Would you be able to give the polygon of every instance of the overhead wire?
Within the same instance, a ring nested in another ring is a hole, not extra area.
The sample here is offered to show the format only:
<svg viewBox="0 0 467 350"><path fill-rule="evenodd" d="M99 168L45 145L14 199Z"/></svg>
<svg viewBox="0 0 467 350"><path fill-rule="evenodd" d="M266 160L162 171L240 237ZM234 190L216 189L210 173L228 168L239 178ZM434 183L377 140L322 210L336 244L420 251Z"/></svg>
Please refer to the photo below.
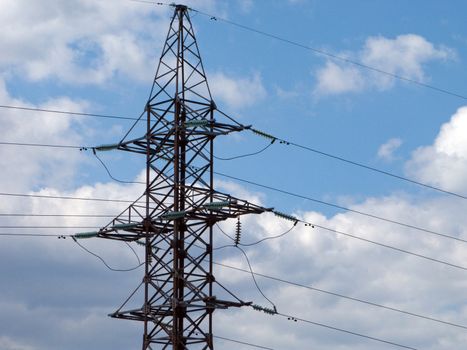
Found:
<svg viewBox="0 0 467 350"><path fill-rule="evenodd" d="M239 243L238 245L245 247L247 247L257 245L265 241L269 240L278 239L283 237L292 231L296 226L297 222L293 224L293 226L284 232L280 234L271 236L268 236L251 243Z"/></svg>
<svg viewBox="0 0 467 350"><path fill-rule="evenodd" d="M266 151L269 147L271 147L274 142L274 140L268 144L264 147L257 151L250 153L243 154L230 157L221 157L214 155L212 157L218 160L228 161L237 159L244 158L257 155L262 153Z"/></svg>
<svg viewBox="0 0 467 350"><path fill-rule="evenodd" d="M356 302L379 308L413 317L414 317L450 326L467 330L467 326L457 323L448 321L433 317L401 309L358 298L327 290L284 279L279 277L253 271L215 261L213 261L213 264L218 266L248 274L253 273L256 277L260 277L272 280L278 282L313 291ZM30 233L26 234L22 233L0 233L0 236L23 237L29 238L34 237L46 237L69 238L73 236L69 234L52 234ZM232 239L230 236L226 235Z"/></svg>
<svg viewBox="0 0 467 350"><path fill-rule="evenodd" d="M355 166L374 172L423 187L432 190L459 198L463 199L467 199L467 196L453 191L449 191L442 188L425 183L400 175L384 170L340 156L314 148L296 143L282 138L270 135L275 139L278 140L280 144L289 145L309 151L317 154L343 162ZM0 145L20 146L31 147L43 147L86 150L94 148L91 146L67 145L61 145L41 143L10 142L7 141L0 141ZM244 157L250 155L250 153L242 156L234 157L224 160L231 160ZM272 143L258 152L261 153L271 146ZM256 152L251 154L251 155L257 154Z"/></svg>
<svg viewBox="0 0 467 350"><path fill-rule="evenodd" d="M463 266L433 258L420 254L386 244L341 231L337 230L317 224L313 224L309 223L309 225L313 225L320 228L340 235L344 235L350 238L356 239L362 241L396 251L414 256L431 261L437 263L464 270L467 270L467 268ZM0 196L8 196L31 197L73 200L95 201L110 202L115 202L132 203L135 201L114 199L92 198L75 197L55 196L40 195L24 194L17 194L1 192ZM299 220L302 222L307 223L301 220Z"/></svg>
<svg viewBox="0 0 467 350"><path fill-rule="evenodd" d="M135 202L131 200L117 199L112 199L85 197L64 196L46 195L30 194L14 193L4 192L0 192L0 196L18 197L33 198L55 199L66 200L70 200L91 201L104 202L127 203L132 203Z"/></svg>
<svg viewBox="0 0 467 350"><path fill-rule="evenodd" d="M398 308L392 307L366 300L319 288L284 279L276 276L273 276L262 273L254 272L255 276L265 278L274 281L317 292L352 301L387 310L393 312L400 313L412 317L414 317L462 329L467 330L467 326L458 323L446 321L441 319L405 310ZM212 264L245 273L250 274L249 270L215 261Z"/></svg>
<svg viewBox="0 0 467 350"><path fill-rule="evenodd" d="M442 193L463 199L467 199L467 195L460 194L453 191L449 191L436 186L425 183L400 175L384 170L359 162L340 156L314 148L307 146L282 138L270 135L274 140L278 140L280 144L289 145L299 148L330 158L377 173L391 177ZM59 145L40 143L32 143L16 142L0 141L0 145L22 146L37 147L65 148L85 150L92 149L92 146L66 145ZM261 149L260 151L249 154L228 158L216 157L221 160L231 160L257 154L261 153L271 146L272 142L265 149ZM217 111L227 117L232 118L221 111ZM134 118L135 121L144 120L139 118ZM61 112L65 114L72 113L74 112ZM88 115L93 116L93 113Z"/></svg>
<svg viewBox="0 0 467 350"><path fill-rule="evenodd" d="M378 173L410 183L439 192L445 194L457 197L463 199L467 199L467 196L452 191L446 190L436 186L431 185L400 175L384 170L380 169L346 158L339 156L307 146L283 139L277 138L282 143L280 144L289 145L309 151L320 155L340 161L355 166Z"/></svg>
<svg viewBox="0 0 467 350"><path fill-rule="evenodd" d="M60 238L71 237L73 236L69 234L50 234L30 233L0 233L0 236L21 237L56 237Z"/></svg>
<svg viewBox="0 0 467 350"><path fill-rule="evenodd" d="M16 142L0 141L0 145L14 146L37 147L55 148L72 149L76 149L83 150L91 147L86 146L72 145L60 145L41 143L34 143Z"/></svg>
<svg viewBox="0 0 467 350"><path fill-rule="evenodd" d="M314 198L275 187L248 180L241 178L216 171L214 171L214 174L227 178L258 187L280 193L297 198L304 199L309 201L354 213L371 218L393 224L412 229L430 234L457 241L467 243L467 239L462 238L447 234L421 227L396 220L387 218L377 215L354 209Z"/></svg>
<svg viewBox="0 0 467 350"><path fill-rule="evenodd" d="M93 150L93 154L104 168L111 179L117 182L125 184L141 184L145 185L146 184L145 182L137 181L129 181L117 179L117 178L113 176L109 169L102 159L98 156L94 148Z"/></svg>
<svg viewBox="0 0 467 350"><path fill-rule="evenodd" d="M112 119L129 120L137 120L138 118L131 117L127 117L112 115L89 113L67 111L52 109L37 108L21 106L7 105L0 105L0 108L7 109L27 111L40 112L58 114L67 115L82 116L100 118Z"/></svg>
<svg viewBox="0 0 467 350"><path fill-rule="evenodd" d="M102 257L95 253L90 250L78 242L78 241L73 235L72 238L77 245L82 249L91 255L95 257L101 261L109 270L116 272L128 272L133 271L141 267L144 263L144 262L132 268L124 269L119 269L111 267Z"/></svg>
<svg viewBox="0 0 467 350"><path fill-rule="evenodd" d="M341 235L364 242L375 245L401 253L409 255L430 261L439 264L458 269L462 270L467 271L467 267L452 263L442 260L434 258L421 254L387 244L368 239L366 238L328 227L322 225L299 219L298 221L310 227L315 228L319 228L326 231L340 235Z"/></svg>
<svg viewBox="0 0 467 350"><path fill-rule="evenodd" d="M251 273L251 277L253 281L256 288L259 292L272 306L274 310L276 310L276 306L272 301L272 300L267 297L259 285L255 277L255 275L249 258L246 252L237 245L225 245L214 249L217 250L225 248L237 248L243 255L247 263L249 270Z"/></svg>
<svg viewBox="0 0 467 350"><path fill-rule="evenodd" d="M260 345L234 339L221 336L213 335L213 338L221 339L222 340L239 344L244 345L251 347L262 349L270 350L274 350L276 349Z"/></svg>
<svg viewBox="0 0 467 350"><path fill-rule="evenodd" d="M339 235L340 235L357 240L401 253L412 256L439 264L458 269L462 270L467 271L467 266L462 266L457 264L434 258L418 253L414 252L401 248L387 244L383 243L360 236L335 229L300 219L290 216L290 220L297 221L304 224L306 227L317 228Z"/></svg>
<svg viewBox="0 0 467 350"><path fill-rule="evenodd" d="M265 241L275 239L281 238L291 232L296 226L298 222L297 220L290 228L283 232L279 234L265 237L254 242L250 243L246 243L236 242L236 244L240 246L247 247L257 245ZM236 241L234 238L229 235L216 223L217 228L221 231L222 234L234 242ZM225 245L228 246L233 246L231 245Z"/></svg>
<svg viewBox="0 0 467 350"><path fill-rule="evenodd" d="M249 269L253 280L257 288L265 299L269 301L274 308L271 310L266 310L263 306L258 309L265 311L269 314L274 315L285 317L290 320L291 319L302 322L325 328L344 333L355 336L390 345L402 348L413 350L418 350L418 349L398 343L371 336L361 333L352 331L318 322L310 320L295 316L290 315L277 311L276 305L266 296L259 286L256 280L254 271L253 270L247 254L246 252L237 245L232 245L230 246L240 250L243 254L248 264ZM252 308L258 310L257 306L252 305Z"/></svg>
<svg viewBox="0 0 467 350"><path fill-rule="evenodd" d="M325 325L311 321L303 319L298 319L301 320L301 321L321 326L335 330L351 334L353 335L362 336L366 338L374 340L383 342L389 344L410 349L416 349L409 347L405 346L395 343L386 341L376 338L371 337L357 333L345 330L330 326ZM118 270L110 268L102 258L83 247L77 242L81 247L91 254L97 257L109 268L114 271L130 271L133 269L129 270ZM239 249L244 253L246 259L247 259L253 278L254 278L254 275L249 262L248 257L244 251L241 248L237 247ZM278 313L280 315L286 317L293 317L288 315ZM247 343L246 343L238 342L244 344L249 344ZM231 341L233 341L230 339L225 339ZM230 159L235 159L236 157L232 158ZM266 148L270 146L269 144ZM141 266L140 264L138 267ZM269 349L271 348L266 348Z"/></svg>
<svg viewBox="0 0 467 350"><path fill-rule="evenodd" d="M101 228L98 226L41 226L33 225L29 226L13 225L0 225L0 229L90 229Z"/></svg>
<svg viewBox="0 0 467 350"><path fill-rule="evenodd" d="M257 29L246 25L235 22L231 20L214 15L195 9L190 9L192 10L212 19L210 20L223 22L241 29L261 35L276 40L301 48L332 59L336 61L340 61L349 64L387 76L399 80L403 81L441 93L465 100L467 100L467 96L417 80L411 78L387 71L381 68L371 66L359 61L350 59L346 57L331 53L321 49L318 49L308 45Z"/></svg>
<svg viewBox="0 0 467 350"><path fill-rule="evenodd" d="M386 344L401 348L412 350L420 350L416 348L391 341L385 340L381 338L371 336L361 333L344 329L319 322L314 321L284 313L278 312L277 315L289 319L293 319L305 323L325 328L339 332L363 338L377 342Z"/></svg>
<svg viewBox="0 0 467 350"><path fill-rule="evenodd" d="M116 215L106 214L39 214L17 213L0 213L0 217L63 217L84 218L114 218L115 216Z"/></svg>

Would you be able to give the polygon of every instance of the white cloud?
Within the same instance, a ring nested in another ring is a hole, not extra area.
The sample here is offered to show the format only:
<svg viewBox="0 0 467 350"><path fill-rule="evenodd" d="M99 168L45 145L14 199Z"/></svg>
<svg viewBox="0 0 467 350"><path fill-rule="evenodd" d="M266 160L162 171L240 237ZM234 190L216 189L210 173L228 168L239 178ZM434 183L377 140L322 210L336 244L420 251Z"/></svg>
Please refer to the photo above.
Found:
<svg viewBox="0 0 467 350"><path fill-rule="evenodd" d="M12 268L17 272L3 275L7 293L0 286L2 311L0 336L9 337L19 333L5 323L8 319L27 326L40 319L42 324L60 330L45 338L38 333L22 334L21 342L37 344L37 349L61 349L72 339L72 350L86 347L99 341L100 348L122 349L139 346L141 327L123 321L107 319L106 315L114 310L140 281L140 272L122 275L109 273L97 259L82 251L70 240L28 240L28 246L19 246L17 241L8 241L0 246L2 266ZM255 271L304 284L456 322L466 318L467 310L463 305L466 285L463 272L322 230L299 225L282 239L267 241L257 246L245 248ZM449 350L466 340L462 332L455 329L300 288L275 282L258 277L258 282L266 295L271 298L281 312L397 342L430 350ZM339 337L320 328L274 316L269 316L245 308L240 310L216 311L216 334L278 348L301 349L311 346L325 350L345 346L348 350L374 349L376 343L352 337ZM327 217L318 212L302 212L297 215L311 222L462 265L465 255L459 244L419 232L400 228L352 213L345 213ZM372 198L352 206L355 210L365 211L466 238L467 217L461 215L465 208L449 198L424 201L414 198L395 196ZM44 200L36 199L28 206L21 205L22 211L77 213L108 213L120 211L125 204L54 201L44 207ZM243 227L242 242L247 243L288 230L293 224L269 214L242 218ZM268 305L256 289L249 274L216 267L218 280L242 299L264 305ZM79 196L132 198L141 193L139 186L108 183L77 188L71 192L44 189L40 193ZM129 267L135 264L134 255L121 244L91 238L82 244L103 255L112 266ZM248 270L247 262L236 249L216 250L215 260ZM92 224L101 225L106 219L95 220L70 218L29 219L24 223L65 225ZM221 181L222 190L255 201L267 202L265 197L249 193L237 185ZM33 257L37 265L32 270L29 262L13 259L21 251L22 256ZM235 221L229 220L221 225L228 234L234 232ZM217 246L229 241L216 231L215 238ZM228 350L239 347L226 343L224 348ZM41 277L40 283L34 282L38 272ZM9 205L18 208L20 203L16 202ZM98 336L110 333L113 337ZM223 342L216 339L217 347ZM44 325L39 330L45 332Z"/></svg>
<svg viewBox="0 0 467 350"><path fill-rule="evenodd" d="M76 167L82 160L78 150L73 151L61 149L29 147L20 147L3 145L0 149L0 167L4 170L0 174L0 179L3 189L16 190L23 190L54 183L57 187L70 186L76 174ZM82 124L88 120L84 117L76 117L27 111L29 112L8 109L4 109L0 121L0 127L4 132L1 141L6 142L14 142L75 145L80 145L84 142L81 131L86 127ZM77 112L84 112L87 106L86 102L63 97L53 98L39 105L34 105L20 99L12 98L9 94L2 80L0 78L0 104L8 105L61 110L69 110Z"/></svg>
<svg viewBox="0 0 467 350"><path fill-rule="evenodd" d="M315 91L320 94L335 94L359 91L364 88L365 82L360 70L352 66L341 66L328 60L325 67L317 71L317 85Z"/></svg>
<svg viewBox="0 0 467 350"><path fill-rule="evenodd" d="M122 274L111 273L96 259L78 248L72 240L3 238L0 247L0 310L0 348L10 350L74 350L92 348L120 350L141 347L141 324L109 319L106 315L114 310L141 281L141 272ZM467 318L465 271L460 271L318 229L299 225L285 237L246 249L256 271L324 289L460 323ZM466 334L455 329L311 291L258 278L258 282L282 312L428 350L448 350L460 348L467 342ZM78 187L69 182L82 159L70 152L46 152L2 147L0 158L2 188L44 194L107 198L135 198L141 194L141 186L100 183ZM82 73L79 82L101 82L116 74L129 74L145 55L132 56L120 51L120 46L137 48L139 43L116 27L123 40L119 43L104 30L97 44L85 39L67 49L69 34L61 32L56 52L66 61L63 67L50 67L46 62L61 62L50 54L25 45L18 45L17 50L33 50L34 62L20 59L14 68L26 71L31 79L55 77L75 83L74 72ZM376 343L327 331L317 327L244 309L215 312L216 334L282 349L328 349L365 350L375 349ZM327 217L319 211L295 213L309 221L459 264L465 262L465 248L460 244L349 213ZM451 198L424 200L402 195L368 199L351 206L355 209L467 238L465 206ZM462 108L443 127L433 145L415 151L409 168L435 184L446 169L450 178L442 179L448 184L461 186L467 172L467 146L465 139L467 124L467 109ZM12 118L2 118L0 125L11 140L78 144L82 142L80 119L41 115L41 123L32 123L33 113L26 118L11 111ZM84 214L118 213L126 204L12 198L0 202L0 212ZM231 107L250 105L266 95L260 76L234 78L218 72L218 87L212 92ZM244 243L287 231L293 224L268 214L242 218ZM267 305L255 288L249 274L219 268L216 278L243 299ZM343 92L367 88L369 77L337 65L327 64L331 71L323 88ZM82 243L103 255L113 267L133 267L136 258L123 244L96 239L91 239ZM2 218L3 224L26 225L104 225L108 219L52 218ZM26 8L25 18L39 17L63 22L63 12L67 2L57 2L58 9L33 4ZM267 206L267 197L228 182L218 182L219 189ZM58 96L37 107L86 111L87 102ZM235 249L216 251L215 260L248 269L245 259ZM76 60L80 52L96 48L99 56L93 69L82 68ZM132 15L113 11L107 1L97 6L94 1L87 3L93 11L98 6L109 7L109 19L91 26L106 25L119 16L131 22ZM7 104L35 105L11 97L0 79L0 102ZM425 78L421 64L427 60L412 53L407 59L421 62L409 69L415 76ZM372 43L367 55L377 62L384 59L376 53L385 51ZM221 224L228 234L234 232L234 220ZM8 54L22 57L22 53L6 52L0 64L9 65ZM237 344L225 343L224 350L239 349ZM17 14L14 1L4 10ZM109 67L99 66L106 56L117 55L107 60ZM391 82L379 81L379 88L388 88ZM389 147L382 153L390 157L394 148ZM28 33L18 33L19 43L29 42L20 38ZM216 231L216 243L222 243L222 236ZM40 25L33 21L33 31L40 31ZM350 79L343 84L338 78L343 75ZM84 17L93 15L82 8ZM84 18L75 20L85 26ZM419 50L430 51L423 44ZM216 338L216 347L222 342Z"/></svg>
<svg viewBox="0 0 467 350"><path fill-rule="evenodd" d="M150 23L150 13L154 11L159 14L166 12L162 7L141 6L141 4L120 1L114 2L84 0L31 2L21 0L19 1L3 1L0 19L6 29L0 39L0 43L7 54L0 57L0 67L14 69L19 73L25 73L28 79L39 80L51 77L74 83L101 83L118 73L128 74L131 69L130 77L142 79L152 69L151 50L155 49L152 43L157 36L158 30L147 30L147 23ZM145 31L150 34L140 38Z"/></svg>
<svg viewBox="0 0 467 350"><path fill-rule="evenodd" d="M465 180L467 173L467 134L467 107L462 107L451 117L450 121L443 125L433 144L428 146L423 146L414 151L406 169L407 173L420 181L436 186L439 186L447 190L463 192L467 192L467 184Z"/></svg>
<svg viewBox="0 0 467 350"><path fill-rule="evenodd" d="M464 279L457 280L464 272L352 239L316 228L305 227L299 224L295 230L279 240L266 241L261 246L246 248L255 271L323 289L419 313L457 322L464 318L463 297ZM461 344L465 337L461 332L432 323L333 297L301 288L275 283L262 278L258 278L264 293L274 301L280 312L390 340L418 348L450 350L454 344ZM317 327L291 322L276 316L266 316L246 310L235 313L216 315L224 331L234 322L243 326L229 328L238 339L252 340L256 343L277 348L286 347L292 349L308 348L311 343L319 349L334 349L344 345L346 349L374 349L376 344L356 338L342 338ZM402 229L351 213L341 214L327 218L316 212L300 213L306 220L328 227L454 263L460 263L464 260L463 245L412 230ZM394 196L385 198L373 198L352 207L357 210L365 211L466 238L466 219L454 220L463 210L454 199L424 201ZM253 241L257 238L278 234L290 228L292 224L271 216L260 216L255 218L256 224L246 225L243 236L243 242ZM226 270L220 276L233 276L234 288L243 299L251 300L262 305L268 305L248 279L248 275ZM249 269L241 254L233 250L226 253L225 263ZM249 338L243 332L244 328L254 330ZM260 330L254 324L263 324ZM443 345L445 339L452 339Z"/></svg>
<svg viewBox="0 0 467 350"><path fill-rule="evenodd" d="M413 34L404 34L392 39L380 36L376 37L369 37L360 51L349 54L339 54L339 56L370 66L388 73L423 82L427 80L423 66L432 61L451 59L454 55L453 51L445 47L436 47L430 42L421 36ZM376 88L384 91L394 86L395 79L390 76L341 62L327 61L324 67L320 68L316 71L317 83L313 93L317 96L333 95L352 92L359 92L367 89Z"/></svg>
<svg viewBox="0 0 467 350"><path fill-rule="evenodd" d="M394 153L402 144L402 140L398 138L391 138L385 143L380 146L377 153L378 157L387 161L393 160L394 158Z"/></svg>
<svg viewBox="0 0 467 350"><path fill-rule="evenodd" d="M171 8L122 0L114 1L75 0L63 1L54 0L35 2L24 0L3 0L0 6L0 21L2 25L0 70L10 69L33 81L54 78L68 83L89 84L101 84L116 76L122 75L127 78L150 82L154 73L155 58L166 35ZM188 1L188 4L197 8L211 10L217 5L213 0Z"/></svg>
<svg viewBox="0 0 467 350"><path fill-rule="evenodd" d="M260 101L265 98L267 93L265 88L264 88L260 74L256 73L249 77L235 77L229 76L221 72L218 72L213 74L208 74L209 83L214 100L226 103L229 107L236 108L248 107ZM219 108L222 109L221 103L217 102Z"/></svg>

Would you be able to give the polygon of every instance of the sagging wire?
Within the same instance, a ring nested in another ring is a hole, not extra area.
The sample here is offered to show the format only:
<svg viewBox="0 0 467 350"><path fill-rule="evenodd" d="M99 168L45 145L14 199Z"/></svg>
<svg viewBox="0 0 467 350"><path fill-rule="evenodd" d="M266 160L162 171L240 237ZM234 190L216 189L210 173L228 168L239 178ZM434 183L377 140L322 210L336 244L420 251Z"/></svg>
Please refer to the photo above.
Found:
<svg viewBox="0 0 467 350"><path fill-rule="evenodd" d="M145 182L135 181L127 181L118 179L114 177L107 166L104 162L97 154L97 152L95 148L93 146L92 150L93 154L104 168L111 179L117 182L127 184L145 184Z"/></svg>
<svg viewBox="0 0 467 350"><path fill-rule="evenodd" d="M78 240L75 236L71 236L71 237L78 246L85 251L98 259L110 270L116 272L128 272L133 271L141 267L145 263L140 263L136 266L132 268L126 269L119 269L111 267L102 257L95 253L91 251L87 248L78 242Z"/></svg>
<svg viewBox="0 0 467 350"><path fill-rule="evenodd" d="M235 246L240 246L247 247L256 245L268 240L276 239L281 238L291 232L297 225L300 221L293 217L283 213L278 212L274 212L275 215L283 218L287 217L287 220L294 222L292 227L281 233L277 235L272 236L268 236L258 240L258 241L250 243L241 243L241 233L242 235L241 228L242 230L240 219L239 217L235 228L235 239L228 234L217 224L215 225L220 229L221 233L234 242ZM220 247L215 249L220 249L229 245Z"/></svg>
<svg viewBox="0 0 467 350"><path fill-rule="evenodd" d="M286 231L280 234L272 236L265 237L255 242L251 243L240 243L237 245L245 246L243 247L253 246L261 243L268 240L276 239L281 238L291 232L297 225L299 221L297 219L293 225L293 226Z"/></svg>
<svg viewBox="0 0 467 350"><path fill-rule="evenodd" d="M138 255L135 250L128 242L124 241L124 243L128 246L135 256L138 262L138 264L140 264L141 266L142 263L139 256Z"/></svg>
<svg viewBox="0 0 467 350"><path fill-rule="evenodd" d="M274 144L275 140L274 138L269 144L259 150L255 152L235 156L231 157L221 157L213 155L213 159L214 158L218 160L223 160L227 161L232 160L243 158L245 158L251 156L257 155L265 151Z"/></svg>
<svg viewBox="0 0 467 350"><path fill-rule="evenodd" d="M274 313L277 313L277 308L275 304L266 296L258 284L251 263L247 254L241 247L237 246L234 246L242 252L248 265L252 279L256 287L262 296L272 305L273 309L272 309Z"/></svg>
<svg viewBox="0 0 467 350"><path fill-rule="evenodd" d="M226 248L235 248L239 250L244 256L246 261L253 281L255 285L255 286L261 295L272 305L272 309L266 308L269 310L273 310L274 313L277 313L277 309L275 304L268 298L262 290L257 281L249 258L246 252L237 244L236 243L237 240L233 238L221 229L219 225L216 222L216 225L224 235L233 241L234 241L235 245L230 244L215 248L214 250L218 250Z"/></svg>

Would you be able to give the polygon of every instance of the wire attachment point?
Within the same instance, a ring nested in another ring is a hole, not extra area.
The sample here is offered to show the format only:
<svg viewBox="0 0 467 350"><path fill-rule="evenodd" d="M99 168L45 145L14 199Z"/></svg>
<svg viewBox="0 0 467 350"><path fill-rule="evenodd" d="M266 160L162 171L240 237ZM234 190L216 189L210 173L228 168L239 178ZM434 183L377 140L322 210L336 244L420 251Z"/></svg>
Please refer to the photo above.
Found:
<svg viewBox="0 0 467 350"><path fill-rule="evenodd" d="M278 313L277 310L278 309L274 306L273 308L264 307L257 304L252 304L251 306L254 310L258 311L263 312L270 315L274 315Z"/></svg>
<svg viewBox="0 0 467 350"><path fill-rule="evenodd" d="M240 217L238 217L236 225L236 230L235 241L235 246L238 246L240 244L241 236L242 225L241 224Z"/></svg>

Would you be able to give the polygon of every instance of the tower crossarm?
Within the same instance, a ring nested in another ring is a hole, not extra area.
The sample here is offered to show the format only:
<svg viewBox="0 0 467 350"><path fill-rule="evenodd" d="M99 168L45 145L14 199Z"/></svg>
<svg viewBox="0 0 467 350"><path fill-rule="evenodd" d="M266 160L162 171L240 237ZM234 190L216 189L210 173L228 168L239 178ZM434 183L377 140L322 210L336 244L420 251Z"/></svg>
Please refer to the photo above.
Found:
<svg viewBox="0 0 467 350"><path fill-rule="evenodd" d="M248 214L261 214L265 212L270 212L274 208L266 208L221 192L210 192L209 189L203 188L186 186L187 193L192 197L191 207L183 211L161 210L158 215L147 218L142 214L143 205L135 203L130 206L118 216L109 223L94 234L88 233L78 234L76 238L86 238L94 236L101 238L126 241L136 241L147 236L168 235L172 232L172 221L182 218L188 224L192 221L203 221L210 226L218 222ZM193 198L202 198L199 202Z"/></svg>

